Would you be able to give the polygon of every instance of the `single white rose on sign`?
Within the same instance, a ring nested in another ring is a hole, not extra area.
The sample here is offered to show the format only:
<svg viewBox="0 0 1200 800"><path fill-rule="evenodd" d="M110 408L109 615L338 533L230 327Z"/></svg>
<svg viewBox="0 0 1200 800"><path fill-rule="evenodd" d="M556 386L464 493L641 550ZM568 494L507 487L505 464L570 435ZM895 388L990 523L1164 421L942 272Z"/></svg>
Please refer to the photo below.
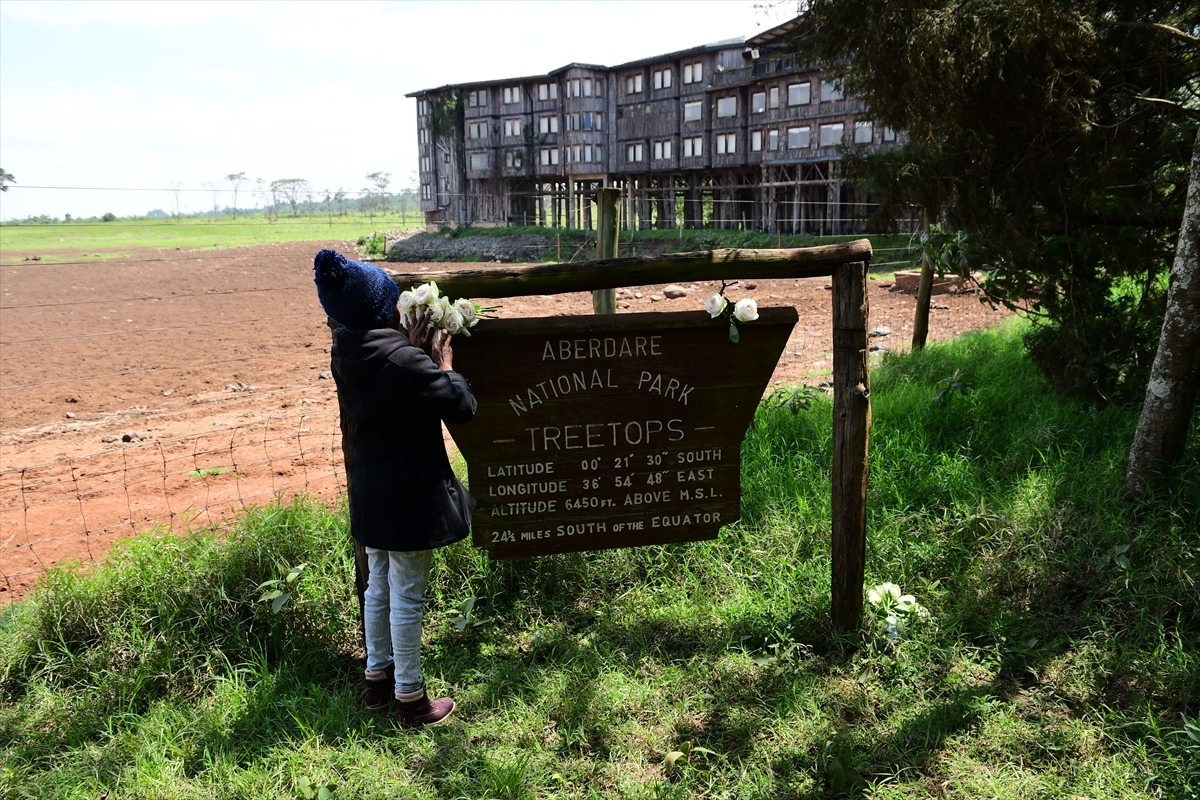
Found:
<svg viewBox="0 0 1200 800"><path fill-rule="evenodd" d="M718 293L714 293L707 298L704 307L705 311L710 314L710 318L715 318L721 315L727 306L727 301L725 297Z"/></svg>
<svg viewBox="0 0 1200 800"><path fill-rule="evenodd" d="M462 314L456 309L451 309L443 321L443 328L449 335L455 335L463 331L464 324Z"/></svg>
<svg viewBox="0 0 1200 800"><path fill-rule="evenodd" d="M399 305L402 312L406 313L411 311L416 304L416 298L413 292L407 290L400 293L399 298Z"/></svg>
<svg viewBox="0 0 1200 800"><path fill-rule="evenodd" d="M733 317L739 322L744 323L758 319L758 314L756 301L752 298L744 298L736 303L733 313Z"/></svg>
<svg viewBox="0 0 1200 800"><path fill-rule="evenodd" d="M475 305L469 300L465 298L461 298L454 303L454 308L461 316L464 327L473 327L478 321Z"/></svg>

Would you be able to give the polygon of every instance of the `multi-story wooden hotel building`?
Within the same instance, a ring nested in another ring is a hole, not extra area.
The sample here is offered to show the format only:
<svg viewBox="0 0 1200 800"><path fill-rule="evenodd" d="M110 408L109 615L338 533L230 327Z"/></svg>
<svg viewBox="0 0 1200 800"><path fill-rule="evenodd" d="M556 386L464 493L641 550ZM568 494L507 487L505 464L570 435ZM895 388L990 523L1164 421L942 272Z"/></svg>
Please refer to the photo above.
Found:
<svg viewBox="0 0 1200 800"><path fill-rule="evenodd" d="M611 67L573 63L544 75L451 85L410 93L417 101L421 207L429 224L523 224L590 229L596 189L603 186L622 187L624 228L720 227L829 234L862 230L862 212L852 190L839 179L837 144L852 143L874 149L895 144L898 134L873 124L853 99L844 97L835 83L790 54L785 43L797 24L796 19L748 39L729 40Z"/></svg>

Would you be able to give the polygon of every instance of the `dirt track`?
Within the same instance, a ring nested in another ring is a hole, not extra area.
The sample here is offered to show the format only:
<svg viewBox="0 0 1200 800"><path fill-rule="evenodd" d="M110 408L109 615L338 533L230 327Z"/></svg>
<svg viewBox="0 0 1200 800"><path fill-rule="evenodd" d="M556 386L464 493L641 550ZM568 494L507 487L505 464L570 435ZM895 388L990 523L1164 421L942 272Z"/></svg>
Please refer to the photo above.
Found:
<svg viewBox="0 0 1200 800"><path fill-rule="evenodd" d="M218 523L239 507L302 491L333 499L343 486L333 381L321 376L328 370L329 334L312 286L311 256L323 246L351 252L347 242L314 242L194 252L142 250L119 262L80 257L73 263L53 265L21 261L32 253L4 251L0 302L0 601L23 594L42 569L65 559L87 561L101 557L115 541L156 524ZM825 279L758 281L754 289L735 287L730 296L753 295L761 306L794 305L801 319L773 377L773 384L821 381L830 371L830 297ZM968 294L935 296L930 326L931 338L944 339L997 322L1004 317ZM870 326L892 331L871 341L898 351L908 348L915 299L872 282ZM591 313L590 294L502 299L501 317ZM617 301L621 312L699 309L714 284L700 284L682 299L664 299L660 287L639 287Z"/></svg>

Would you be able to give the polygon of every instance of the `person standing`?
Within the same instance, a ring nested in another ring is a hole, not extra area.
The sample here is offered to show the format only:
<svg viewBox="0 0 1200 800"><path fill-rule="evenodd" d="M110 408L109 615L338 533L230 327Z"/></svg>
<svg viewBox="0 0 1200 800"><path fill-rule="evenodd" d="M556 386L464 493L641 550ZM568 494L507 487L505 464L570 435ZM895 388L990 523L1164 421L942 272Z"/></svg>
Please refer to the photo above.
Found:
<svg viewBox="0 0 1200 800"><path fill-rule="evenodd" d="M455 709L453 698L430 699L427 694L420 659L424 591L428 583L432 551L465 538L475 502L450 469L440 423L466 423L473 417L477 404L467 379L453 371L451 336L434 330L426 313L401 330L397 285L379 267L354 261L332 250L321 250L314 259L314 278L321 307L342 327L334 331L330 362L341 410L354 445L349 488L352 536L365 547L370 573L364 599L366 704L377 712L393 707L397 723L410 728L442 723Z"/></svg>

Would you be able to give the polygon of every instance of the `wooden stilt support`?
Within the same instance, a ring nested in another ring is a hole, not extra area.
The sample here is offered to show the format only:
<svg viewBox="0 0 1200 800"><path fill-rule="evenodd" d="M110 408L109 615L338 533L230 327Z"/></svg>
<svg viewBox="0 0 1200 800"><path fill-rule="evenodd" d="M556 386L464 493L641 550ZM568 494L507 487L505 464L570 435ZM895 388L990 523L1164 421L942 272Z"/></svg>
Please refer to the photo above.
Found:
<svg viewBox="0 0 1200 800"><path fill-rule="evenodd" d="M865 507L868 471L868 447L871 418L867 339L868 304L866 262L841 263L834 271L832 278L833 326L833 371L834 393L831 568L831 618L835 630L850 631L858 629L862 616L865 557Z"/></svg>
<svg viewBox="0 0 1200 800"><path fill-rule="evenodd" d="M613 188L602 188L598 190L597 237L596 259L610 259L616 256L619 231L620 190ZM616 313L615 288L593 290L593 306L595 314L611 314Z"/></svg>

